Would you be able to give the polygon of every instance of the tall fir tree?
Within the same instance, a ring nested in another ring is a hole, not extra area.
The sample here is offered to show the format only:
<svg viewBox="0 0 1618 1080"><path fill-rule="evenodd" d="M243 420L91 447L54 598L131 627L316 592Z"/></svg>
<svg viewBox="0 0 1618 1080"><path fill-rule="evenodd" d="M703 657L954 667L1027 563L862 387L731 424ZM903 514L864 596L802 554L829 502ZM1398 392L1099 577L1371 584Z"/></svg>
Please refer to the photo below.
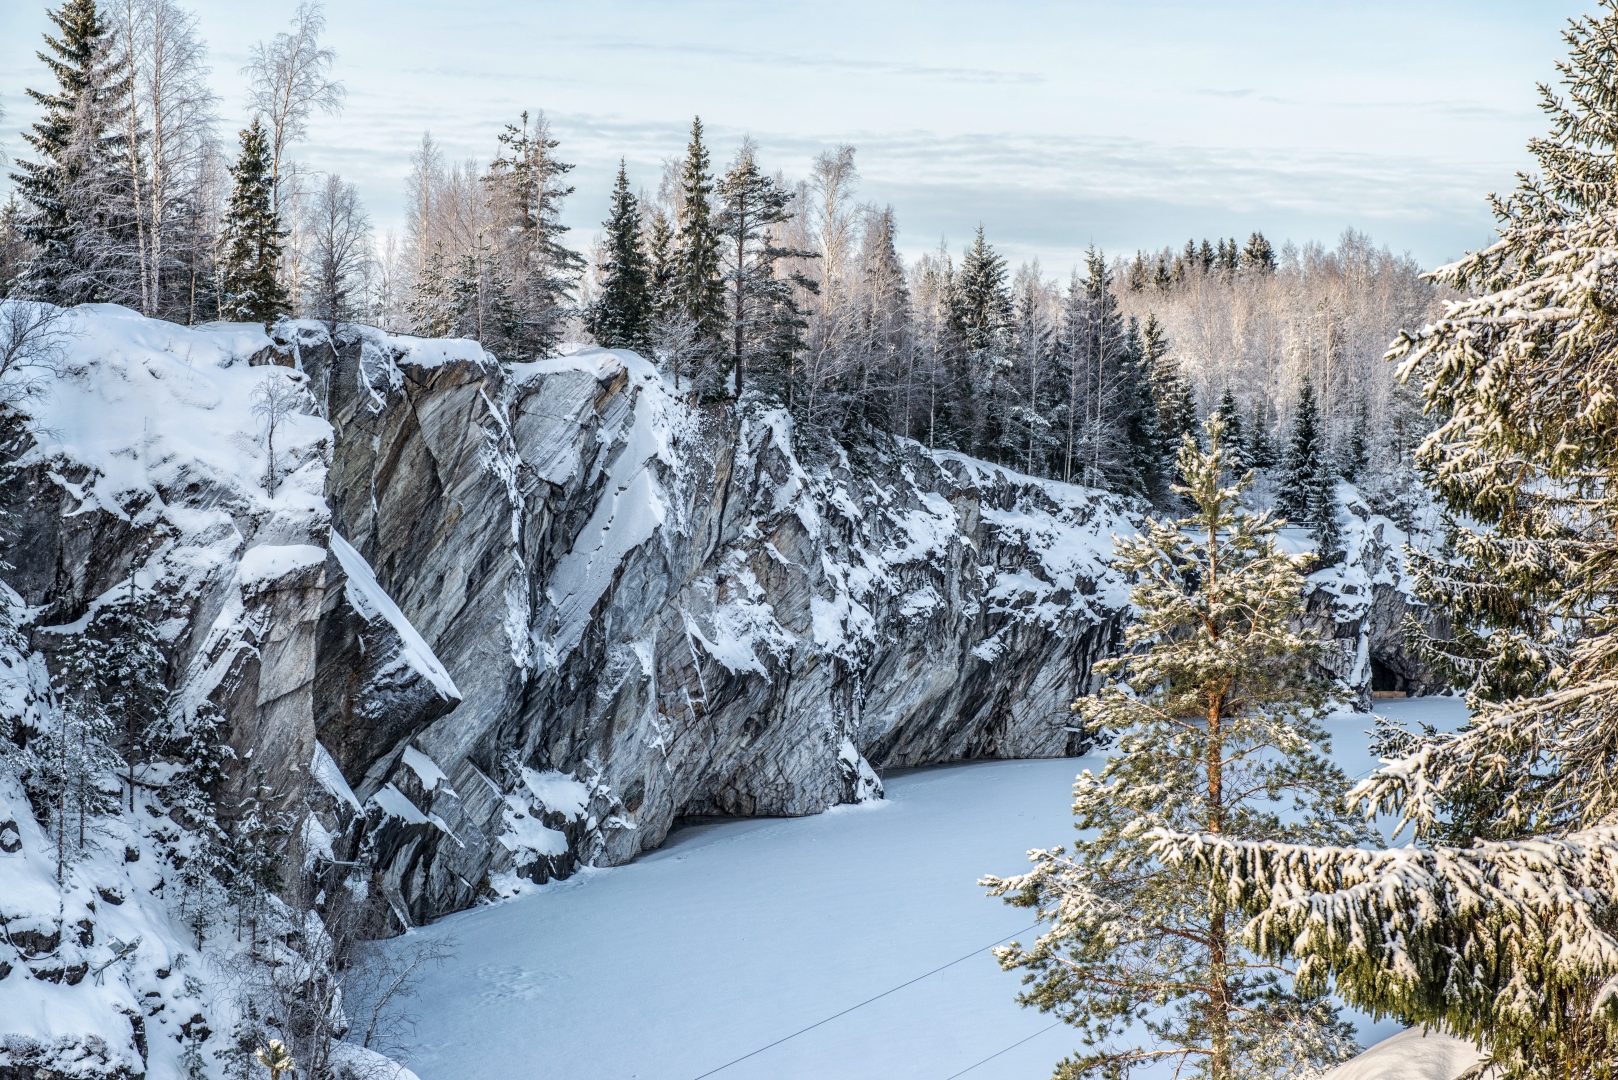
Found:
<svg viewBox="0 0 1618 1080"><path fill-rule="evenodd" d="M116 724L103 701L102 690L105 671L103 643L86 633L75 634L57 654L53 676L53 730L45 733L45 746L37 757L41 766L33 780L54 820L58 883L64 882L65 867L84 854L89 835L93 832L92 818L116 813L121 806L119 775L125 768L113 745L117 737Z"/></svg>
<svg viewBox="0 0 1618 1080"><path fill-rule="evenodd" d="M1134 476L1138 477L1138 488L1133 492L1159 505L1170 491L1167 464L1162 455L1162 435L1158 428L1158 414L1149 376L1151 365L1137 316L1130 316L1126 335L1126 363L1122 371L1123 392L1125 396L1127 437Z"/></svg>
<svg viewBox="0 0 1618 1080"><path fill-rule="evenodd" d="M987 243L981 223L952 283L952 322L961 339L960 359L965 366L955 377L973 389L971 402L974 412L967 444L980 456L996 459L1000 457L1007 437L1006 398L1002 384L1011 374L1010 335L1014 305L1008 285L1005 260Z"/></svg>
<svg viewBox="0 0 1618 1080"><path fill-rule="evenodd" d="M653 304L654 316L661 318L671 314L673 307L673 292L676 275L676 230L662 207L652 207L644 243L648 268L648 288Z"/></svg>
<svg viewBox="0 0 1618 1080"><path fill-rule="evenodd" d="M720 272L720 237L713 215L713 179L709 169L709 153L702 140L703 128L699 117L693 120L691 137L680 173L681 209L674 260L673 299L679 313L691 322L700 336L715 340L719 339L728 325L725 309L725 291Z"/></svg>
<svg viewBox="0 0 1618 1080"><path fill-rule="evenodd" d="M1431 1024L1482 1046L1493 1076L1605 1080L1618 1068L1618 884L1618 626L1611 614L1618 581L1618 361L1608 314L1618 296L1609 267L1618 255L1618 186L1612 169L1618 126L1608 102L1618 79L1618 4L1605 0L1598 15L1577 19L1564 34L1571 56L1559 66L1566 92L1542 91L1552 133L1529 144L1539 166L1510 196L1495 201L1499 240L1434 274L1457 297L1438 322L1400 337L1391 353L1441 423L1417 452L1417 465L1447 514L1447 546L1441 553L1411 555L1418 593L1454 630L1442 640L1412 625L1410 636L1467 690L1472 719L1456 733L1382 731L1382 767L1353 793L1360 804L1413 825L1415 845L1391 850L1241 844L1187 836L1174 841L1185 858L1216 870L1230 896L1256 917L1254 935L1272 955L1298 957L1316 986L1331 981L1348 1004L1410 1024Z"/></svg>
<svg viewBox="0 0 1618 1080"><path fill-rule="evenodd" d="M1208 452L1185 436L1176 466L1189 483L1176 489L1195 510L1179 522L1153 522L1147 535L1119 541L1117 567L1138 578L1126 655L1097 666L1113 682L1072 706L1090 732L1112 739L1113 750L1099 776L1082 772L1074 788L1075 839L1070 855L1061 847L1029 853L1035 869L1021 877L983 879L992 894L1036 911L1044 930L1029 948L1016 942L995 951L1003 967L1026 972L1022 1004L1049 1011L1078 1028L1085 1050L1057 1065L1059 1080L1119 1077L1160 1064L1218 1079L1309 1074L1356 1053L1350 1030L1316 988L1291 986L1286 972L1244 944L1245 921L1205 866L1159 859L1156 838L1165 831L1287 843L1354 843L1367 834L1343 803L1348 780L1329 758L1328 738L1319 718L1330 701L1328 688L1309 668L1324 653L1318 638L1296 627L1302 611L1302 560L1281 551L1269 515L1242 513L1217 415L1207 425Z"/></svg>
<svg viewBox="0 0 1618 1080"><path fill-rule="evenodd" d="M655 310L655 298L648 261L642 242L643 225L638 201L629 189L625 164L621 161L613 193L610 216L605 223L605 260L600 267L602 277L601 292L586 314L586 327L602 346L648 352Z"/></svg>
<svg viewBox="0 0 1618 1080"><path fill-rule="evenodd" d="M119 158L126 153L126 140L113 121L132 91L128 59L115 51L107 21L92 0L65 0L60 9L46 13L60 34L44 36L49 52L36 53L58 82L55 92L25 90L43 114L22 137L37 154L37 161L16 161L18 172L10 174L24 205L17 226L31 253L12 289L19 296L66 306L84 302L128 300L127 277L139 268L134 257L132 208Z"/></svg>
<svg viewBox="0 0 1618 1080"><path fill-rule="evenodd" d="M287 291L277 275L286 233L275 210L270 172L270 153L263 126L257 117L241 134L241 151L231 170L232 190L222 227L222 252L220 270L220 318L230 321L269 324L290 310Z"/></svg>

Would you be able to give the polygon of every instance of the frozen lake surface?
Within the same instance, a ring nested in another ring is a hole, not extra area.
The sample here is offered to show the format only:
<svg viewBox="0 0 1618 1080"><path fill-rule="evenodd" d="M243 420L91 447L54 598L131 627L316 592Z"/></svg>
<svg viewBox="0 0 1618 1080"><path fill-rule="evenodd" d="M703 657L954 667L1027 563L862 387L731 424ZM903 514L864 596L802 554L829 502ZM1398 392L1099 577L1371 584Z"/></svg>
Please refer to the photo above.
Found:
<svg viewBox="0 0 1618 1080"><path fill-rule="evenodd" d="M588 871L501 903L472 909L411 934L455 939L455 958L431 977L413 1008L421 1017L409 1063L422 1080L505 1080L515 1076L615 1080L694 1080L743 1055L964 956L964 960L716 1073L716 1080L945 1080L970 1068L970 1080L1043 1077L1076 1043L1071 1030L1014 1003L1020 977L1002 971L984 947L1015 935L1028 941L1029 914L985 897L974 881L983 873L1018 873L1025 849L1065 843L1071 838L1070 787L1077 771L1101 766L1097 758L975 763L889 777L886 801L805 818L746 820L681 829L663 848L626 867ZM1350 776L1362 776L1374 765L1365 746L1370 716L1347 713L1331 720L1336 755ZM1456 698L1378 701L1378 712L1451 730L1465 718ZM1368 1045L1400 1029L1388 1022L1361 1028Z"/></svg>

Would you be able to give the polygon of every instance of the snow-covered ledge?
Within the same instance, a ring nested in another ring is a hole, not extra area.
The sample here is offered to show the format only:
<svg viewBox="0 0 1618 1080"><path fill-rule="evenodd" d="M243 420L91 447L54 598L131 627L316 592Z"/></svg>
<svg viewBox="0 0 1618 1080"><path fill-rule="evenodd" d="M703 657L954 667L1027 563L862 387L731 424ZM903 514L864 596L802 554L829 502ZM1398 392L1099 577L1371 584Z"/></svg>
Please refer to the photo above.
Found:
<svg viewBox="0 0 1618 1080"><path fill-rule="evenodd" d="M1379 1043L1325 1075L1324 1080L1455 1080L1482 1061L1483 1055L1474 1044L1434 1030L1413 1027Z"/></svg>

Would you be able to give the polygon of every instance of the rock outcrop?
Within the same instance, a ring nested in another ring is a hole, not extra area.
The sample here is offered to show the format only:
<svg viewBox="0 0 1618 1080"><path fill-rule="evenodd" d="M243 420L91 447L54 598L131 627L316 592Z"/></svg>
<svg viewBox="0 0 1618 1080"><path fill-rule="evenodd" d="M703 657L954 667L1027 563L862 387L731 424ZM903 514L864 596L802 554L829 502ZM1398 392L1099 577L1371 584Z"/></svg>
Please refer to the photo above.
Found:
<svg viewBox="0 0 1618 1080"><path fill-rule="evenodd" d="M418 830L396 850L374 850L412 919L426 919L468 903L472 890L568 872L578 859L617 864L659 844L679 816L804 814L880 793L876 769L974 758L1055 755L1078 749L1065 705L1088 688L1091 664L1115 641L1128 593L1104 565L1112 533L1137 524L1125 501L905 445L857 464L846 459L811 471L793 455L788 417L775 411L692 405L636 355L591 349L546 362L505 367L477 356L427 361L407 343L355 327L328 344L307 327L295 350L334 428L335 461L326 490L334 527L376 568L377 580L432 645L466 700L415 740L445 779L427 786L402 759L348 774L362 800L390 782L444 827Z"/></svg>

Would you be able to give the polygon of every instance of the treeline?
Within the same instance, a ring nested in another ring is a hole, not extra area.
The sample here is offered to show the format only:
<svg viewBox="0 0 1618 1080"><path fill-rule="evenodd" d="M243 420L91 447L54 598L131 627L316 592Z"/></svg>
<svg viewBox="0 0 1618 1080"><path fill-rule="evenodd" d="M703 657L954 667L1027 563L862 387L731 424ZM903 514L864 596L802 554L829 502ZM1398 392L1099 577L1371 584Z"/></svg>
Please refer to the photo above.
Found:
<svg viewBox="0 0 1618 1080"><path fill-rule="evenodd" d="M958 259L944 246L908 264L899 254L896 211L860 202L855 150L845 145L819 155L802 181L766 169L751 139L717 165L698 119L683 156L667 161L655 190L637 189L621 163L606 222L588 258L567 245L560 211L573 190L544 114L524 114L500 134L490 162L449 162L427 134L411 160L404 233L377 241L353 185L301 165L291 153L314 112L342 107L319 6L299 6L291 30L255 47L248 69L252 118L228 161L214 133L217 121L195 17L166 0L127 0L104 12L91 0L64 0L46 44L52 91L28 91L45 115L24 137L34 157L16 162L15 194L0 215L0 282L11 295L60 303L115 302L173 321L270 321L282 315L375 322L397 332L474 338L505 361L545 357L567 338L638 350L654 358L682 389L708 400L753 395L789 408L802 441L903 436L1049 477L1137 495L1167 508L1178 441L1218 407L1241 426L1244 460L1270 473L1258 491L1307 521L1330 515L1304 506L1303 485L1399 473L1423 421L1380 357L1397 330L1420 321L1434 299L1415 266L1349 232L1336 249L1275 247L1260 233L1111 261L1093 249L1064 284L1049 279L1035 261L1012 271L980 229ZM1306 387L1318 417L1299 427Z"/></svg>

